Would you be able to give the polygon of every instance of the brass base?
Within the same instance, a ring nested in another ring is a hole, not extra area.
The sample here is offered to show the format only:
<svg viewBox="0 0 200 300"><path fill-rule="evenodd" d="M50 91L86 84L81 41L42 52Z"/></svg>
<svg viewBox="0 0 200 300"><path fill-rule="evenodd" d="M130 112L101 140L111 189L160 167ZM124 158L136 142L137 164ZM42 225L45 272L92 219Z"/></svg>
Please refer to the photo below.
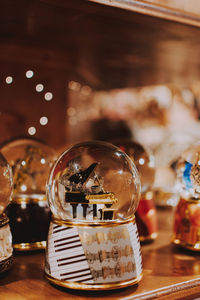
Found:
<svg viewBox="0 0 200 300"><path fill-rule="evenodd" d="M104 283L100 284L87 284L75 282L60 280L56 279L45 273L46 278L52 283L56 285L72 289L87 290L91 290L95 291L100 290L108 290L124 288L138 283L138 282L142 279L143 275L141 272L140 276L130 280L115 282L107 284Z"/></svg>
<svg viewBox="0 0 200 300"><path fill-rule="evenodd" d="M176 238L172 240L172 243L176 245L180 246L189 250L196 251L200 251L200 242L196 243L192 245L193 244L189 244L184 242L179 239Z"/></svg>
<svg viewBox="0 0 200 300"><path fill-rule="evenodd" d="M46 195L42 195L42 194L40 195L27 195L26 197L18 196L13 197L11 203L21 204L38 203L47 203Z"/></svg>
<svg viewBox="0 0 200 300"><path fill-rule="evenodd" d="M0 274L5 272L7 271L12 267L13 263L13 256L11 255L10 257L2 261L0 261Z"/></svg>
<svg viewBox="0 0 200 300"><path fill-rule="evenodd" d="M102 228L109 227L115 227L121 225L132 223L135 224L135 217L134 215L129 218L130 219L122 220L115 220L104 222L106 221L100 222L99 221L95 222L81 221L81 222L65 220L58 219L52 216L52 222L55 224L62 226L62 225L72 227L97 227L99 228L104 227Z"/></svg>
<svg viewBox="0 0 200 300"><path fill-rule="evenodd" d="M46 247L46 241L40 241L42 242L29 243L25 243L13 244L13 248L18 251L32 251L36 250L45 249Z"/></svg>

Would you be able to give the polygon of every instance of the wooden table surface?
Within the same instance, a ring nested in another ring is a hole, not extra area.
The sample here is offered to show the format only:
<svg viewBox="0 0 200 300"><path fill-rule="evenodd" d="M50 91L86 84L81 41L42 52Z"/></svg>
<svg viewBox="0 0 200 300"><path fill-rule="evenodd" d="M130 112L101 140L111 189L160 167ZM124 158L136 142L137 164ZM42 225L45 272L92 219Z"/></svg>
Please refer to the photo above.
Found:
<svg viewBox="0 0 200 300"><path fill-rule="evenodd" d="M64 299L99 299L103 297L104 300L113 299L118 300L122 299L126 300L139 299L153 299L157 298L162 299L197 299L200 295L200 253L194 253L178 248L170 243L173 214L172 209L158 210L159 228L159 235L156 241L150 244L142 245L143 271L143 278L139 284L134 286L119 290L92 292L71 290L58 287L52 285L44 278L44 252L15 254L13 268L5 275L0 280L0 300L25 300L30 299L49 300L59 298L59 300Z"/></svg>

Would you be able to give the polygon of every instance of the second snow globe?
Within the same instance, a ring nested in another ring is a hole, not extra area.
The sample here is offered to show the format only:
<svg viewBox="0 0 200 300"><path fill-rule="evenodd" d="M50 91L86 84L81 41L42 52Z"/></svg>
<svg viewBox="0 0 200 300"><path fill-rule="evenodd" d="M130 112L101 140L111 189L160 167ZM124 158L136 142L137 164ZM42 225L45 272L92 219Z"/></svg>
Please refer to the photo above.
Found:
<svg viewBox="0 0 200 300"><path fill-rule="evenodd" d="M140 195L140 182L138 173L134 164L128 156L118 148L108 143L100 142L85 142L73 146L64 152L54 164L51 170L47 186L48 199L53 217L50 226L46 251L45 273L50 282L62 286L77 289L84 289L93 290L122 288L136 283L142 278L142 271L140 247L134 213L137 208Z"/></svg>
<svg viewBox="0 0 200 300"><path fill-rule="evenodd" d="M130 139L120 139L122 140L117 140L113 142L116 145L127 154L128 154L135 164L139 173L141 182L141 198L135 215L136 217L136 223L137 223L140 240L142 242L150 241L156 239L157 235L157 214L154 202L154 193L152 187L154 181L155 169L154 156L149 152L146 151L142 145Z"/></svg>
<svg viewBox="0 0 200 300"><path fill-rule="evenodd" d="M6 213L10 220L10 225L13 238L13 248L19 251L36 250L45 248L51 213L46 198L46 182L52 161L54 158L54 152L51 147L50 147L43 142L32 138L16 138L4 143L0 149L12 168L13 176L13 187L12 200L6 209Z"/></svg>
<svg viewBox="0 0 200 300"><path fill-rule="evenodd" d="M182 154L178 161L177 166L177 178L179 185L180 199L175 211L173 243L181 246L188 249L196 251L200 251L200 144L195 144L197 145L192 146Z"/></svg>

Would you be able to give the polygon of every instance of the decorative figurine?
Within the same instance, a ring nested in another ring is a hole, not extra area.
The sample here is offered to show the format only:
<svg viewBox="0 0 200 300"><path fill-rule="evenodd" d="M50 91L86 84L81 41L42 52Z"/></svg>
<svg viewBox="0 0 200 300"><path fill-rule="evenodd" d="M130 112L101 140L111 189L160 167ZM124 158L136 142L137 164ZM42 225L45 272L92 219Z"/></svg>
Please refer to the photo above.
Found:
<svg viewBox="0 0 200 300"><path fill-rule="evenodd" d="M184 152L178 161L177 166L177 178L180 185L180 199L175 212L174 229L173 243L184 247L188 249L196 251L200 251L200 144L198 145L194 145Z"/></svg>
<svg viewBox="0 0 200 300"><path fill-rule="evenodd" d="M155 168L154 159L153 155L147 152L142 145L133 141L130 139L121 139L112 142L126 153L133 161L135 164L139 173L141 182L141 198L139 203L138 208L135 214L136 219L136 223L138 228L139 237L141 242L146 241L150 241L156 239L157 235L157 216L156 209L154 203L154 194L152 190L152 186L154 181Z"/></svg>
<svg viewBox="0 0 200 300"><path fill-rule="evenodd" d="M9 270L13 264L13 258L12 237L9 224L9 220L4 211L8 203L9 203L12 191L12 172L10 167L6 160L0 152L0 274Z"/></svg>
<svg viewBox="0 0 200 300"><path fill-rule="evenodd" d="M52 161L54 157L54 151L44 143L31 138L21 138L12 140L4 144L0 149L8 161L11 167L12 167L14 187L13 189L12 200L8 206L6 212L10 220L10 225L13 238L13 249L21 251L42 249L45 248L51 214L48 205L45 192L46 188L46 182Z"/></svg>
<svg viewBox="0 0 200 300"><path fill-rule="evenodd" d="M75 289L84 289L93 290L122 288L139 282L142 276L142 271L140 247L134 213L138 204L140 193L140 179L134 164L128 156L118 148L109 143L99 142L85 142L74 146L64 152L54 164L51 170L47 186L47 196L53 216L50 227L47 244L45 269L46 277L54 284Z"/></svg>

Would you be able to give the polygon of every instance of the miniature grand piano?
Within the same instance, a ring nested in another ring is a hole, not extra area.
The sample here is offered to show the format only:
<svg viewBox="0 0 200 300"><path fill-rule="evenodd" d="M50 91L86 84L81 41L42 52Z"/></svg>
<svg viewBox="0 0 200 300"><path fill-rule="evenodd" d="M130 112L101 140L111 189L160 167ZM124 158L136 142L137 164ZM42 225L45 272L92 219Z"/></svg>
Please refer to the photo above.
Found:
<svg viewBox="0 0 200 300"><path fill-rule="evenodd" d="M117 198L115 197L114 193L110 192L105 192L103 188L102 180L94 173L95 168L97 167L98 163L92 163L88 168L84 170L80 170L71 175L65 176L61 182L65 187L65 202L68 203L72 206L72 215L74 220L77 216L77 209L78 205L81 205L83 209L83 218L85 219L88 217L94 220L100 219L101 220L112 220L113 218L115 208L112 208L113 204L117 202Z"/></svg>

